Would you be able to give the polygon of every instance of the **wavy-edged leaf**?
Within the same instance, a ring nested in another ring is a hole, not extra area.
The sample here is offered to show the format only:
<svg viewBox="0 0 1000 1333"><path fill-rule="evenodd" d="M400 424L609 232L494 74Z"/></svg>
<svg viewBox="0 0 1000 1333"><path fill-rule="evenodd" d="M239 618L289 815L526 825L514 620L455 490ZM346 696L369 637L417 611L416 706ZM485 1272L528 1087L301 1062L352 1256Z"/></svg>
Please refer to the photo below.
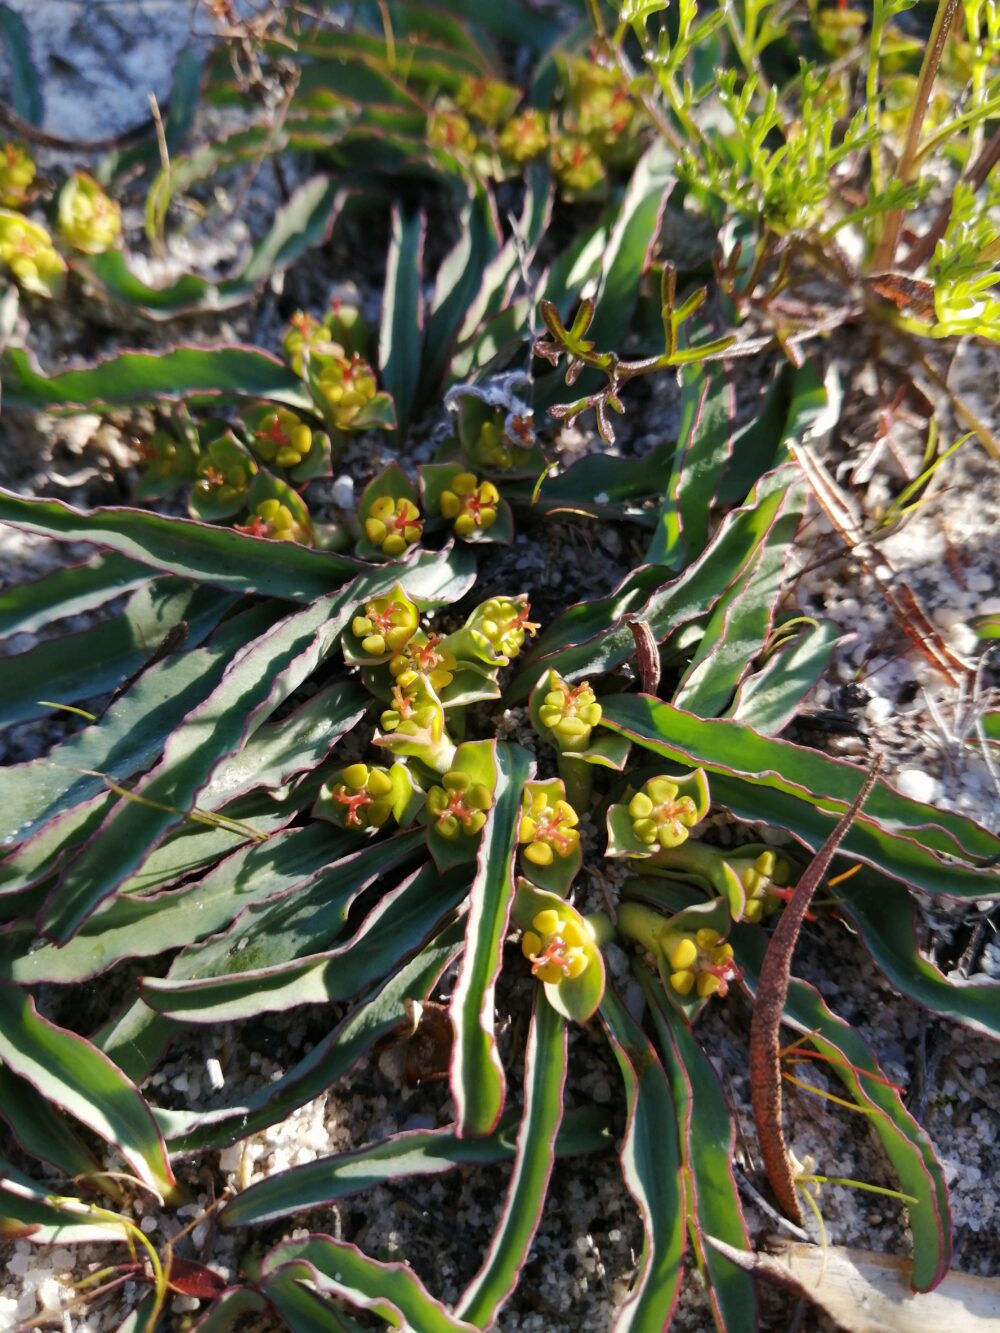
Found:
<svg viewBox="0 0 1000 1333"><path fill-rule="evenodd" d="M674 705L702 716L716 716L730 701L740 680L765 646L782 588L784 569L798 530L806 499L806 487L792 485L773 524L740 577L719 600L710 617L691 663L685 672L673 699Z"/></svg>
<svg viewBox="0 0 1000 1333"><path fill-rule="evenodd" d="M260 1285L266 1294L269 1276L279 1273L292 1275L315 1285L318 1291L345 1301L354 1308L374 1312L395 1327L417 1333L462 1333L476 1327L453 1316L429 1294L411 1268L401 1263L380 1263L368 1257L353 1245L322 1235L312 1235L300 1239L281 1242L269 1251L262 1264Z"/></svg>
<svg viewBox="0 0 1000 1333"><path fill-rule="evenodd" d="M707 542L710 508L719 474L732 448L735 393L729 371L723 363L714 363L709 366L687 367L681 373L680 425L672 472L664 491L664 502L657 520L657 528L645 557L647 563L679 568L699 554Z"/></svg>
<svg viewBox="0 0 1000 1333"><path fill-rule="evenodd" d="M424 353L421 374L421 393L428 396L439 388L444 378L449 359L449 351L470 306L480 289L481 275L498 251L499 232L492 195L482 184L474 183L459 218L459 240L439 266L430 300Z"/></svg>
<svg viewBox="0 0 1000 1333"><path fill-rule="evenodd" d="M22 1151L54 1168L56 1173L67 1179L100 1176L103 1170L102 1165L65 1121L58 1109L31 1084L14 1073L6 1065L0 1064L0 1114L7 1123Z"/></svg>
<svg viewBox="0 0 1000 1333"><path fill-rule="evenodd" d="M742 680L727 716L745 723L765 735L777 735L794 716L804 697L820 679L831 661L836 647L850 637L833 621L821 621L808 625L788 642L775 650L758 670Z"/></svg>
<svg viewBox="0 0 1000 1333"><path fill-rule="evenodd" d="M643 1221L644 1243L635 1287L618 1316L616 1330L660 1333L669 1325L682 1279L685 1236L685 1191L679 1152L677 1119L668 1079L651 1043L609 986L601 1006L601 1016L624 1080L629 1121L621 1147L622 1172L627 1189L636 1202Z"/></svg>
<svg viewBox="0 0 1000 1333"><path fill-rule="evenodd" d="M95 1216L80 1212L77 1199L64 1209L59 1206L59 1196L18 1171L11 1163L0 1157L0 1238L7 1240L26 1238L38 1244L106 1243L110 1241L125 1241L128 1235L125 1224L114 1221L111 1215Z"/></svg>
<svg viewBox="0 0 1000 1333"><path fill-rule="evenodd" d="M459 905L468 886L452 875L450 891L442 891L440 875L433 866L425 865L395 888L387 890L356 932L345 944L333 949L288 958L253 970L236 970L243 958L237 956L229 973L180 966L163 979L145 978L142 984L143 999L155 1011L180 1020L205 1023L243 1019L311 1003L326 1004L347 999L379 981L421 947L446 915ZM337 893L345 893L338 881Z"/></svg>
<svg viewBox="0 0 1000 1333"><path fill-rule="evenodd" d="M898 1090L886 1080L874 1052L856 1030L833 1013L813 986L793 977L782 1021L806 1035L811 1045L823 1056L826 1067L840 1079L856 1102L871 1113L867 1117L893 1165L903 1191L918 1200L907 1207L914 1244L913 1288L917 1291L929 1291L941 1281L948 1269L951 1255L951 1224L945 1173L929 1137L904 1106ZM761 930L736 926L731 937L744 972L743 981L753 995L766 941Z"/></svg>
<svg viewBox="0 0 1000 1333"><path fill-rule="evenodd" d="M790 468L762 479L761 488L744 507L727 515L703 554L677 577L669 580L663 567L644 565L633 571L609 597L578 603L562 615L540 635L526 663L505 696L513 702L526 697L538 676L552 666L569 681L616 668L635 653L635 641L625 617L645 619L659 642L681 626L708 613L730 585L741 575L771 530L793 477Z"/></svg>
<svg viewBox="0 0 1000 1333"><path fill-rule="evenodd" d="M141 958L192 945L196 941L224 929L255 906L304 886L325 868L340 865L352 847L352 839L338 831L314 826L277 833L265 843L255 843L229 854L200 879L161 895L114 897L96 911L76 935L63 946L44 945L23 956L4 956L0 972L25 986L43 981L60 984L95 977L124 958Z"/></svg>
<svg viewBox="0 0 1000 1333"><path fill-rule="evenodd" d="M206 1147L221 1147L275 1123L326 1089L358 1062L376 1042L405 1022L412 1003L426 999L442 973L462 947L463 923L459 922L446 927L435 939L380 987L370 998L353 1009L337 1028L277 1080L243 1097L240 1105L209 1111L178 1111L154 1107L153 1113L173 1151L187 1153Z"/></svg>
<svg viewBox="0 0 1000 1333"><path fill-rule="evenodd" d="M44 105L42 93L43 84L32 61L29 32L22 18L6 4L0 4L0 38L4 46L11 77L11 103L20 117L31 125L40 126L44 115Z"/></svg>
<svg viewBox="0 0 1000 1333"><path fill-rule="evenodd" d="M277 401L299 409L311 410L311 402L299 379L289 367L275 357L254 347L231 344L217 347L179 345L163 352L121 351L93 365L48 376L35 367L29 354L22 349L8 348L0 359L6 405L34 411L60 407L116 406L183 400L193 395L249 397Z"/></svg>
<svg viewBox="0 0 1000 1333"><path fill-rule="evenodd" d="M717 1328L723 1333L757 1327L757 1301L752 1277L704 1242L705 1235L713 1236L741 1250L752 1250L732 1165L735 1143L735 1126L710 1058L695 1039L690 1028L644 968L638 972L655 1024L659 1047L671 1086L681 1130L680 1143L686 1183L689 1234L699 1266L706 1275L708 1294Z"/></svg>
<svg viewBox="0 0 1000 1333"><path fill-rule="evenodd" d="M514 892L514 857L520 820L522 787L534 769L530 756L521 746L494 742L496 781L493 804L483 830L475 877L472 884L464 956L450 1006L455 1039L450 1078L459 1135L485 1135L492 1131L503 1109L505 1083L494 1034L495 983L500 970L502 948Z"/></svg>
<svg viewBox="0 0 1000 1333"><path fill-rule="evenodd" d="M199 588L181 579L166 578L141 586L133 593L124 611L118 616L98 622L73 634L47 640L31 649L3 660L3 693L0 702L0 726L49 715L55 705L94 698L117 687L159 651L171 652L175 646L189 643L193 648L207 636L232 604L232 597L212 588Z"/></svg>
<svg viewBox="0 0 1000 1333"><path fill-rule="evenodd" d="M535 497L536 478L503 484L503 493L514 503L529 504L534 512L547 513L566 512L600 518L621 519L647 526L654 520L649 508L641 503L642 498L663 495L668 475L667 469L675 448L670 444L658 446L639 459L590 453L572 464L556 477L546 477Z"/></svg>
<svg viewBox="0 0 1000 1333"><path fill-rule="evenodd" d="M602 724L629 736L637 745L688 767L700 766L717 775L712 782L712 799L729 807L739 818L770 823L787 829L808 846L819 847L826 835L817 831L828 823L820 812L849 805L858 782L856 766L778 738L764 737L745 725L725 719L700 719L651 697L618 695L604 699ZM904 796L880 780L843 844L842 851L869 861L887 874L933 893L976 898L1000 894L1000 873L943 858L935 853L955 858L991 857L1000 851L1000 839L973 821Z"/></svg>
<svg viewBox="0 0 1000 1333"><path fill-rule="evenodd" d="M313 1289L297 1265L286 1265L270 1275L266 1281L267 1308L278 1313L292 1333L365 1333L360 1324L350 1316L339 1302L335 1303L326 1296ZM230 1327L227 1323L226 1333Z"/></svg>
<svg viewBox="0 0 1000 1333"><path fill-rule="evenodd" d="M11 1071L23 1078L48 1100L71 1115L120 1152L140 1179L165 1199L174 1196L177 1187L162 1138L138 1089L109 1059L84 1038L39 1016L32 999L5 982L0 985L0 1057Z"/></svg>
<svg viewBox="0 0 1000 1333"><path fill-rule="evenodd" d="M404 435L414 403L419 379L424 328L423 277L423 251L426 232L426 215L419 213L406 217L398 206L393 207L382 308L378 352L378 364L382 386L392 397L396 410L397 428L400 436Z"/></svg>
<svg viewBox="0 0 1000 1333"><path fill-rule="evenodd" d="M461 1166L490 1165L508 1161L514 1156L520 1115L515 1111L507 1111L492 1134L483 1138L459 1138L452 1128L406 1131L383 1140L295 1167L254 1183L227 1203L218 1216L223 1228L256 1224L329 1203L396 1179L438 1175ZM599 1107L585 1107L567 1111L555 1140L556 1156L580 1155L608 1150L613 1144L609 1118Z"/></svg>
<svg viewBox="0 0 1000 1333"><path fill-rule="evenodd" d="M199 1333L232 1333L233 1328L238 1326L239 1319L245 1315L266 1315L268 1307L264 1297L258 1292L244 1286L233 1286L223 1291L207 1312L197 1319L191 1327Z"/></svg>
<svg viewBox="0 0 1000 1333"><path fill-rule="evenodd" d="M210 644L173 655L147 669L124 694L109 706L104 716L40 758L10 767L5 774L0 837L23 842L21 849L0 866L0 893L6 892L34 863L38 874L40 867L30 840L36 836L45 844L51 843L51 820L109 790L103 774L119 784L156 759L172 731L189 711L217 685L226 667L242 646L276 623L281 604L271 603L230 618L219 627ZM69 851L72 840L67 836L64 848Z"/></svg>
<svg viewBox="0 0 1000 1333"><path fill-rule="evenodd" d="M197 797L219 760L234 753L287 697L294 692L330 652L351 615L359 588L368 582L364 578L350 585L349 592L328 596L286 618L238 653L219 685L191 711L166 742L161 759L127 799L123 797L107 817L97 835L70 867L43 912L43 927L54 937L65 943L100 902L140 868L150 849L197 804ZM385 584L383 572L376 582Z"/></svg>
<svg viewBox="0 0 1000 1333"><path fill-rule="evenodd" d="M152 575L148 568L121 555L100 553L83 564L69 565L35 580L10 586L0 591L0 636L32 632L55 621L95 609L149 581Z"/></svg>
<svg viewBox="0 0 1000 1333"><path fill-rule="evenodd" d="M534 1008L525 1052L524 1109L519 1131L513 1170L498 1225L482 1265L456 1305L456 1314L482 1329L492 1326L501 1307L512 1293L529 1254L540 1219L555 1158L555 1142L563 1113L563 1093L567 1064L567 1039L565 1021L549 1004L541 989L536 987Z"/></svg>
<svg viewBox="0 0 1000 1333"><path fill-rule="evenodd" d="M979 977L968 980L945 976L920 950L916 930L914 903L903 887L862 870L837 886L838 909L856 925L861 943L894 987L927 1009L948 1019L969 1026L994 1038L1000 1037L1000 984Z"/></svg>
<svg viewBox="0 0 1000 1333"><path fill-rule="evenodd" d="M74 266L104 295L139 310L153 320L164 320L201 311L221 312L247 301L273 274L282 272L311 249L327 242L347 194L338 181L319 175L301 185L277 213L272 224L238 273L217 282L188 272L162 288L145 283L129 267L123 251L116 249L74 262Z"/></svg>

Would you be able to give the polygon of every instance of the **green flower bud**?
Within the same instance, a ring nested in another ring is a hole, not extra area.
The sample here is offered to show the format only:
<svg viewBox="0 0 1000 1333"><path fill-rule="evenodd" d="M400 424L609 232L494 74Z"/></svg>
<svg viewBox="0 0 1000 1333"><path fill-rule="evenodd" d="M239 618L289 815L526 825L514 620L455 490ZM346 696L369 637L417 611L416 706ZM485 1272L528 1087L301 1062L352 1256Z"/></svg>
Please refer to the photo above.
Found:
<svg viewBox="0 0 1000 1333"><path fill-rule="evenodd" d="M398 584L389 594L369 600L352 620L351 631L362 656L374 662L384 660L390 655L401 653L417 630L419 622L419 613L414 603L407 596Z"/></svg>
<svg viewBox="0 0 1000 1333"><path fill-rule="evenodd" d="M517 656L523 646L526 634L534 637L540 625L529 620L530 604L525 596L514 599L503 597L491 598L474 611L468 622L467 628L482 634L496 653L509 659Z"/></svg>
<svg viewBox="0 0 1000 1333"><path fill-rule="evenodd" d="M335 814L344 827L361 830L382 827L392 813L394 790L393 782L389 770L379 767L370 767L362 762L341 769L324 793L332 804Z"/></svg>
<svg viewBox="0 0 1000 1333"><path fill-rule="evenodd" d="M369 541L387 556L398 557L420 540L423 525L419 509L412 501L404 497L383 496L373 501L364 520L364 530Z"/></svg>
<svg viewBox="0 0 1000 1333"><path fill-rule="evenodd" d="M553 169L561 187L569 195L580 195L589 193L602 183L606 176L605 168L596 151L586 138L564 134L557 137L552 146L551 160Z"/></svg>
<svg viewBox="0 0 1000 1333"><path fill-rule="evenodd" d="M694 800L689 796L679 796L679 786L665 777L649 779L628 803L628 813L632 821L632 831L639 841L650 846L654 844L667 848L674 847L685 841L689 831L698 821L698 813Z"/></svg>
<svg viewBox="0 0 1000 1333"><path fill-rule="evenodd" d="M463 80L456 93L456 102L462 111L482 124L492 127L497 126L509 116L521 98L520 89L504 82L483 77L469 77Z"/></svg>
<svg viewBox="0 0 1000 1333"><path fill-rule="evenodd" d="M27 152L17 144L7 141L0 150L0 205L7 207L19 207L23 205L36 174L36 165Z"/></svg>
<svg viewBox="0 0 1000 1333"><path fill-rule="evenodd" d="M501 130L498 137L498 147L502 157L520 166L542 155L548 147L549 137L546 119L543 113L537 110L527 110L509 121Z"/></svg>
<svg viewBox="0 0 1000 1333"><path fill-rule="evenodd" d="M361 412L376 396L377 386L373 370L357 353L348 358L337 344L331 344L332 351L328 350L317 356L320 368L315 387L330 422L335 429L343 431L350 430Z"/></svg>
<svg viewBox="0 0 1000 1333"><path fill-rule="evenodd" d="M459 156L469 157L477 151L478 140L467 118L459 112L445 108L438 108L429 113L427 125L427 140L432 147Z"/></svg>
<svg viewBox="0 0 1000 1333"><path fill-rule="evenodd" d="M486 822L486 813L492 806L492 796L488 788L480 784L475 784L466 772L452 769L442 776L442 785L431 787L426 796L426 807L436 829L440 835L450 841L455 841L461 836L472 837L479 834Z"/></svg>
<svg viewBox="0 0 1000 1333"><path fill-rule="evenodd" d="M60 232L70 246L87 254L95 255L103 253L114 246L121 232L121 214L120 205L108 197L98 182L85 173L77 171L64 185L59 195L58 214Z"/></svg>
<svg viewBox="0 0 1000 1333"><path fill-rule="evenodd" d="M443 517L451 521L456 534L466 538L478 531L486 531L495 524L500 496L495 486L487 481L480 484L474 474L462 471L453 478L450 489L443 490L440 497L440 510Z"/></svg>
<svg viewBox="0 0 1000 1333"><path fill-rule="evenodd" d="M253 450L265 461L286 469L296 467L309 455L316 437L310 427L294 412L285 408L277 408L266 412L251 424Z"/></svg>
<svg viewBox="0 0 1000 1333"><path fill-rule="evenodd" d="M47 297L55 296L61 291L67 269L66 263L54 248L51 238L45 230L17 213L0 213L0 260L10 268L21 287L30 292Z"/></svg>

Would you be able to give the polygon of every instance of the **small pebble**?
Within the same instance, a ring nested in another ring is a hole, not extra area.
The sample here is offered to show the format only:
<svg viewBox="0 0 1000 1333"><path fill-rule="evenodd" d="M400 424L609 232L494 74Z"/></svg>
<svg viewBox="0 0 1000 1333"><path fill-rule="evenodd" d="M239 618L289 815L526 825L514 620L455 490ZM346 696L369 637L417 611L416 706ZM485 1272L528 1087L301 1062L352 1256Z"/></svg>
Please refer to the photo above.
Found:
<svg viewBox="0 0 1000 1333"><path fill-rule="evenodd" d="M210 1087L215 1091L221 1090L225 1084L225 1080L220 1062L217 1058L211 1057L206 1060L205 1065L206 1073Z"/></svg>
<svg viewBox="0 0 1000 1333"><path fill-rule="evenodd" d="M886 722L895 713L895 707L891 700L875 695L864 708L866 719L874 725L880 725Z"/></svg>
<svg viewBox="0 0 1000 1333"><path fill-rule="evenodd" d="M895 785L901 794L916 801L927 803L932 803L940 792L940 785L936 778L920 769L910 768L901 770L895 775Z"/></svg>

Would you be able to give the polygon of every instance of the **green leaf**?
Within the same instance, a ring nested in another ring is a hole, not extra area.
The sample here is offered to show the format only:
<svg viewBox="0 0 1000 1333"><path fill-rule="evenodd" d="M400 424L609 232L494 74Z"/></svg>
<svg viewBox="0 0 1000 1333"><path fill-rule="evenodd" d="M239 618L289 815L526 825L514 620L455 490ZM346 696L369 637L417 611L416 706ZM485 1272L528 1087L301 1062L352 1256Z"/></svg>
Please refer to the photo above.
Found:
<svg viewBox="0 0 1000 1333"><path fill-rule="evenodd" d="M679 1152L677 1119L668 1079L648 1038L609 986L601 1006L601 1016L625 1083L628 1122L620 1151L625 1184L636 1203L643 1221L644 1243L636 1285L617 1318L616 1328L624 1332L657 1333L668 1327L680 1288L685 1237L685 1193Z"/></svg>
<svg viewBox="0 0 1000 1333"><path fill-rule="evenodd" d="M695 654L672 700L675 706L702 716L715 716L727 706L750 663L764 650L782 589L785 567L800 524L807 494L805 486L791 486L773 524L740 577L718 601L707 624Z"/></svg>
<svg viewBox="0 0 1000 1333"><path fill-rule="evenodd" d="M308 1236L301 1239L281 1242L266 1255L261 1268L261 1285L266 1293L269 1279L274 1275L292 1276L308 1282L323 1294L343 1300L356 1309L372 1311L393 1326L419 1333L456 1333L475 1327L452 1316L426 1290L411 1268L401 1263L380 1263L363 1254L357 1247L326 1236Z"/></svg>
<svg viewBox="0 0 1000 1333"><path fill-rule="evenodd" d="M857 785L857 769L850 764L776 738L763 737L745 725L725 719L702 720L650 697L621 695L605 698L603 724L623 733L641 746L685 766L696 764L717 775L712 781L712 798L746 821L761 821L785 828L806 845L818 849L829 830L828 812L850 804ZM972 821L903 796L881 780L843 843L842 852L870 862L885 873L931 892L976 899L1000 894L1000 874L942 857L992 857L1000 848L1000 840Z"/></svg>
<svg viewBox="0 0 1000 1333"><path fill-rule="evenodd" d="M313 248L327 242L348 194L337 180L318 175L300 186L276 215L270 229L256 245L244 265L235 275L216 282L188 272L162 288L148 285L129 268L124 252L113 248L100 255L75 260L73 266L106 297L137 309L152 320L163 320L199 312L215 312L230 309L250 299L271 276L285 270Z"/></svg>
<svg viewBox="0 0 1000 1333"><path fill-rule="evenodd" d="M855 924L861 941L873 960L895 988L936 1014L971 1027L991 1037L1000 1037L1000 985L977 978L966 981L956 976L947 977L921 953L917 937L914 905L908 893L900 886L863 870L837 886L838 909Z"/></svg>
<svg viewBox="0 0 1000 1333"><path fill-rule="evenodd" d="M462 922L447 926L435 939L384 983L370 999L354 1008L339 1025L278 1079L240 1098L238 1105L214 1110L177 1111L153 1107L154 1115L174 1151L186 1153L208 1146L221 1147L273 1124L324 1091L351 1068L381 1039L395 1030L412 1012L413 1003L426 999L442 973L460 950L463 937Z"/></svg>
<svg viewBox="0 0 1000 1333"><path fill-rule="evenodd" d="M157 580L134 591L124 612L113 619L103 620L79 632L43 642L36 647L4 659L4 694L0 704L0 726L50 715L53 705L94 698L119 686L160 649L171 651L176 635L178 645L189 641L193 646L208 635L232 603L232 598L211 588L198 588L185 581L170 578Z"/></svg>
<svg viewBox="0 0 1000 1333"><path fill-rule="evenodd" d="M278 543L188 520L119 507L80 511L57 501L26 499L0 489L0 522L63 541L92 541L155 568L235 591L276 596L309 603L359 574L357 601L381 591L386 571L336 553L308 549L295 543ZM430 606L440 596L446 601L457 600L471 584L475 560L465 549L423 553L386 568L395 571L385 590L399 579L414 598Z"/></svg>
<svg viewBox="0 0 1000 1333"><path fill-rule="evenodd" d="M619 348L628 330L641 280L648 267L651 248L658 234L660 216L676 179L672 156L661 141L654 141L635 167L604 249L593 321L587 334L599 350Z"/></svg>
<svg viewBox="0 0 1000 1333"><path fill-rule="evenodd" d="M295 1265L287 1265L268 1276L265 1285L267 1295L264 1310L277 1312L288 1328L296 1333L365 1333L360 1325L348 1315L341 1305L316 1292L300 1274L301 1270ZM223 1333L230 1333L233 1324L226 1322Z"/></svg>
<svg viewBox="0 0 1000 1333"><path fill-rule="evenodd" d="M827 392L814 364L807 360L802 367L794 370L787 364L782 366L767 391L758 414L734 433L729 467L719 484L715 499L716 505L741 504L766 473L780 467L789 460L788 444L803 440L827 406Z"/></svg>
<svg viewBox="0 0 1000 1333"><path fill-rule="evenodd" d="M218 629L209 645L172 654L148 667L126 691L109 705L103 717L39 758L9 767L4 778L4 798L0 815L0 838L26 842L63 812L108 791L104 775L119 784L153 762L182 718L216 686L229 662L246 643L271 627L279 617L281 605L272 603L229 618ZM8 863L0 869L0 893L10 880ZM24 849L14 857L25 864Z"/></svg>
<svg viewBox="0 0 1000 1333"><path fill-rule="evenodd" d="M770 474L745 507L727 514L704 553L677 577L664 582L665 570L656 566L641 566L628 576L611 596L574 605L540 635L527 662L505 696L514 703L527 695L540 674L552 666L570 681L615 668L635 654L635 641L625 618L646 619L658 641L711 610L723 593L743 572L769 534L785 498L785 488L792 478L788 471Z"/></svg>
<svg viewBox="0 0 1000 1333"><path fill-rule="evenodd" d="M0 971L24 986L44 981L58 984L94 978L122 959L147 957L186 946L224 929L239 917L245 926L254 907L306 887L322 870L344 865L353 840L333 830L314 826L277 833L265 843L255 843L232 852L198 879L167 894L147 897L117 895L96 911L75 937L62 946L43 945L27 955L5 958ZM197 975L198 953L180 954L175 964L178 976ZM232 961L234 968L242 960L237 956Z"/></svg>
<svg viewBox="0 0 1000 1333"><path fill-rule="evenodd" d="M4 1065L0 1065L0 1113L7 1122L22 1151L50 1165L59 1176L69 1179L79 1176L95 1177L102 1175L102 1165L67 1124L59 1111L28 1082L15 1074Z"/></svg>
<svg viewBox="0 0 1000 1333"><path fill-rule="evenodd" d="M424 320L423 297L423 250L426 231L426 215L421 212L406 218L399 206L393 206L379 337L378 363L382 384L394 401L400 437L404 435L415 400L420 373Z"/></svg>
<svg viewBox="0 0 1000 1333"><path fill-rule="evenodd" d="M482 274L497 252L499 232L492 195L481 183L473 183L459 218L459 240L439 266L430 302L421 378L421 397L427 397L440 388L448 365L451 346L475 297L479 293Z"/></svg>
<svg viewBox="0 0 1000 1333"><path fill-rule="evenodd" d="M752 1250L732 1165L735 1147L735 1126L717 1076L708 1055L644 968L635 969L649 1003L666 1072L671 1085L681 1131L680 1142L688 1196L688 1230L699 1266L706 1276L708 1294L717 1328L723 1333L728 1330L751 1329L757 1326L757 1301L753 1278L703 1241L705 1235L714 1236L744 1251Z"/></svg>
<svg viewBox="0 0 1000 1333"><path fill-rule="evenodd" d="M257 1181L228 1202L218 1216L222 1227L252 1225L329 1203L396 1179L437 1175L461 1166L491 1165L512 1159L520 1117L516 1111L507 1111L492 1134L483 1138L459 1138L452 1128L406 1131L374 1143L304 1164ZM607 1150L613 1144L607 1115L596 1107L586 1107L567 1112L554 1144L556 1155L573 1155Z"/></svg>
<svg viewBox="0 0 1000 1333"><path fill-rule="evenodd" d="M219 395L270 399L300 409L311 410L311 402L298 377L280 360L256 348L232 345L216 348L180 345L163 352L120 352L92 366L46 376L33 365L27 351L8 347L0 360L6 405L35 411L58 407L118 406L183 400L194 394Z"/></svg>
<svg viewBox="0 0 1000 1333"><path fill-rule="evenodd" d="M242 969L243 955L237 955L229 971L213 972L193 950L164 979L144 978L142 996L151 1009L176 1019L205 1023L242 1019L310 1003L327 1004L347 999L383 978L424 943L446 915L460 904L468 885L451 877L451 889L442 890L440 874L427 864L394 888L387 890L354 935L338 948L279 959L254 970ZM258 935L273 928L266 913L263 928L256 924L254 934ZM335 863L339 876L350 861ZM307 880L300 887L290 886L296 892L309 889ZM359 860L356 869L368 872L369 867ZM340 902L344 896L338 883Z"/></svg>
<svg viewBox="0 0 1000 1333"><path fill-rule="evenodd" d="M726 716L745 723L765 735L777 735L793 717L806 694L819 681L832 659L835 647L846 638L839 626L831 621L810 624L771 654L759 669L743 679L737 691L735 699Z"/></svg>
<svg viewBox="0 0 1000 1333"><path fill-rule="evenodd" d="M10 99L14 109L21 118L33 126L40 126L44 116L43 85L31 57L29 31L20 15L14 12L8 4L0 4L0 39L3 43L12 82Z"/></svg>
<svg viewBox="0 0 1000 1333"><path fill-rule="evenodd" d="M87 847L67 872L42 915L44 927L62 942L71 937L96 906L141 866L148 852L197 800L198 795L218 761L235 752L242 743L299 686L332 651L358 600L378 588L392 586L384 571L374 571L351 584L344 592L323 598L288 617L238 655L220 684L194 709L166 743L161 760L133 792L134 799L123 799L106 821L100 838Z"/></svg>
<svg viewBox="0 0 1000 1333"><path fill-rule="evenodd" d="M85 1039L40 1017L32 1000L14 986L0 983L0 1056L9 1069L26 1080L50 1102L68 1112L123 1155L136 1175L159 1195L172 1199L178 1190L161 1137L138 1089L112 1062Z"/></svg>
<svg viewBox="0 0 1000 1333"><path fill-rule="evenodd" d="M647 563L679 568L699 554L707 542L710 510L715 487L732 445L733 417L735 409L734 389L729 371L723 363L715 363L707 367L689 367L681 372L680 422L672 472L664 493L664 501L657 522L657 530L645 556Z"/></svg>
<svg viewBox="0 0 1000 1333"><path fill-rule="evenodd" d="M6 1160L0 1158L0 1235L6 1240L29 1236L36 1244L58 1244L123 1242L128 1235L124 1221L118 1222L107 1216L92 1217L85 1212L81 1214L78 1199L69 1200L66 1209L59 1207L60 1196L40 1187Z"/></svg>
<svg viewBox="0 0 1000 1333"><path fill-rule="evenodd" d="M69 565L39 579L7 587L0 594L0 635L32 632L55 621L95 609L148 581L152 576L149 569L123 556L112 554L99 554L83 564Z"/></svg>
<svg viewBox="0 0 1000 1333"><path fill-rule="evenodd" d="M538 1228L555 1158L555 1139L563 1116L563 1095L567 1064L567 1039L564 1019L552 1007L537 988L525 1055L524 1110L519 1132L513 1169L499 1222L481 1267L457 1303L456 1313L479 1328L491 1328L501 1307L512 1294Z"/></svg>
<svg viewBox="0 0 1000 1333"><path fill-rule="evenodd" d="M500 1117L504 1099L504 1077L494 1034L495 989L514 888L514 856L520 818L522 785L531 775L533 762L521 746L494 742L496 776L494 803L483 830L475 878L471 888L465 951L449 1009L456 1034L450 1072L458 1135L482 1136L491 1132Z"/></svg>
<svg viewBox="0 0 1000 1333"><path fill-rule="evenodd" d="M930 1291L947 1273L951 1255L951 1225L944 1172L929 1137L904 1107L898 1089L888 1083L871 1048L851 1026L831 1012L814 986L793 978L782 1021L806 1035L811 1045L825 1058L826 1067L840 1079L859 1106L872 1112L867 1117L892 1163L903 1191L919 1200L907 1206L914 1245L912 1284L915 1291ZM766 941L761 930L735 926L732 939L744 971L743 980L753 995Z"/></svg>

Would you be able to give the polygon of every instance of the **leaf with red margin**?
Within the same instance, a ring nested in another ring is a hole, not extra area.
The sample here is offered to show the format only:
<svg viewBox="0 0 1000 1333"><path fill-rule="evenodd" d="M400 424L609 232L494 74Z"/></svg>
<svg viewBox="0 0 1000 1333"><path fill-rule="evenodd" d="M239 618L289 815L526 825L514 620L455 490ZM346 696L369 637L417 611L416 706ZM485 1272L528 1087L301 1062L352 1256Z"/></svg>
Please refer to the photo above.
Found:
<svg viewBox="0 0 1000 1333"><path fill-rule="evenodd" d="M514 892L514 863L524 782L533 774L533 763L528 752L518 745L493 742L497 777L494 801L483 830L476 875L471 888L465 952L451 1003L451 1018L456 1033L451 1073L457 1132L461 1135L481 1136L492 1132L502 1112L506 1085L494 1034L495 985L500 970L502 948Z"/></svg>
<svg viewBox="0 0 1000 1333"><path fill-rule="evenodd" d="M667 1076L648 1038L623 1005L611 987L607 988L601 1007L601 1017L624 1079L629 1120L620 1150L624 1180L641 1213L645 1238L636 1284L615 1322L616 1333L658 1333L669 1326L682 1281L685 1238L685 1189L678 1143L678 1127L673 1098Z"/></svg>

